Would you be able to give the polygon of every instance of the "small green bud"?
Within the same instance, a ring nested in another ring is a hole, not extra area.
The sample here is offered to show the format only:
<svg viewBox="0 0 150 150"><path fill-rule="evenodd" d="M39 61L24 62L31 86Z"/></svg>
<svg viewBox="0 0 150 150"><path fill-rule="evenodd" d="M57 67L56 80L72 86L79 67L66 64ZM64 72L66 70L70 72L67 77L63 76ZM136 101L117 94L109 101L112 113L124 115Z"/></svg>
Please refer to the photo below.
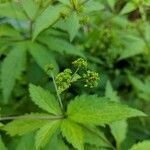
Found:
<svg viewBox="0 0 150 150"><path fill-rule="evenodd" d="M87 68L87 61L81 58L80 58L76 60L72 63L75 67Z"/></svg>
<svg viewBox="0 0 150 150"><path fill-rule="evenodd" d="M48 74L50 74L52 70L53 71L54 70L54 66L51 64L49 64L45 66L45 72Z"/></svg>
<svg viewBox="0 0 150 150"><path fill-rule="evenodd" d="M88 16L84 16L80 19L79 23L82 25L86 25L89 21L89 17Z"/></svg>
<svg viewBox="0 0 150 150"><path fill-rule="evenodd" d="M83 86L88 87L92 88L97 86L98 82L97 82L99 79L99 74L96 72L88 70L87 73L83 74L83 78L85 79L85 85Z"/></svg>

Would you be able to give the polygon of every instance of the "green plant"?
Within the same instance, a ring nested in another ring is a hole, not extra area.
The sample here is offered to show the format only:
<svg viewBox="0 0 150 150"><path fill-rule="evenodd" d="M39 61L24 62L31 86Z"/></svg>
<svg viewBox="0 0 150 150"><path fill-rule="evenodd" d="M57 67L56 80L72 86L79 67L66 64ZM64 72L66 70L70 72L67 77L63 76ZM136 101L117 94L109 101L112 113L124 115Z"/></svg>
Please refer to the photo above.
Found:
<svg viewBox="0 0 150 150"><path fill-rule="evenodd" d="M84 150L105 150L114 149L119 150L138 149L149 150L150 128L150 104L149 96L150 90L150 43L150 27L149 23L150 15L150 0L0 0L0 113L1 117L0 128L0 149L17 150L24 149L35 150L37 146L44 150L82 149L84 144ZM147 117L131 117L140 115L141 111L147 115ZM28 93L28 86L30 87Z"/></svg>

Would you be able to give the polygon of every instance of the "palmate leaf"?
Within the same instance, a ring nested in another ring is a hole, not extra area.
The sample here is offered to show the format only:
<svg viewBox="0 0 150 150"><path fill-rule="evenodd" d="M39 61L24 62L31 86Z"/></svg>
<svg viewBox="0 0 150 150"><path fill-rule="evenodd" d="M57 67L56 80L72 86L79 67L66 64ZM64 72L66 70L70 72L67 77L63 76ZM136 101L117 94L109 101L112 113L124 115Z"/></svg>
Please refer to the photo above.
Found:
<svg viewBox="0 0 150 150"><path fill-rule="evenodd" d="M41 148L45 147L45 146L48 142L53 136L59 127L60 125L60 121L51 121L49 122L42 127L37 133L35 138L36 142L35 141L36 147L36 149L39 150Z"/></svg>
<svg viewBox="0 0 150 150"><path fill-rule="evenodd" d="M38 86L32 85L34 84L30 84L29 86L29 90L32 101L41 108L46 111L52 114L57 114L55 115L61 114L61 107L60 109L59 104L54 95L53 95L48 91L47 91L42 88Z"/></svg>
<svg viewBox="0 0 150 150"><path fill-rule="evenodd" d="M8 103L9 98L12 90L15 84L16 79L18 79L23 71L24 71L26 64L26 50L24 44L20 45L16 45L10 52L5 59L2 64L1 73L1 85L4 99L4 103Z"/></svg>
<svg viewBox="0 0 150 150"><path fill-rule="evenodd" d="M138 110L134 109L122 104L110 101L106 98L102 97L98 97L94 95L89 96L85 95L84 95L77 97L73 100L70 103L67 110L67 114L70 119L76 122L86 124L92 124L96 125L105 124L125 119L132 117L139 116L144 116L146 115L142 112Z"/></svg>
<svg viewBox="0 0 150 150"><path fill-rule="evenodd" d="M77 148L78 150L82 150L84 149L83 144L84 146L84 135L81 127L77 124L67 119L65 120L63 120L61 127L62 134L67 140L67 141L73 145L73 147Z"/></svg>
<svg viewBox="0 0 150 150"><path fill-rule="evenodd" d="M131 147L130 150L149 150L150 148L150 140L145 140L147 141L143 141L136 144Z"/></svg>
<svg viewBox="0 0 150 150"><path fill-rule="evenodd" d="M34 113L26 115L22 116L26 119L21 119L15 120L7 124L3 127L2 126L2 130L5 130L9 135L13 136L17 135L21 135L29 133L34 131L40 128L48 122L48 120L44 119L46 120L42 119L34 119L34 117L36 118L38 116L50 116L47 114L37 113Z"/></svg>
<svg viewBox="0 0 150 150"><path fill-rule="evenodd" d="M53 24L60 18L60 14L66 10L66 9L63 5L59 5L53 6L49 5L35 21L34 26L33 36L33 40L37 37L39 33L43 31L45 29L46 29Z"/></svg>

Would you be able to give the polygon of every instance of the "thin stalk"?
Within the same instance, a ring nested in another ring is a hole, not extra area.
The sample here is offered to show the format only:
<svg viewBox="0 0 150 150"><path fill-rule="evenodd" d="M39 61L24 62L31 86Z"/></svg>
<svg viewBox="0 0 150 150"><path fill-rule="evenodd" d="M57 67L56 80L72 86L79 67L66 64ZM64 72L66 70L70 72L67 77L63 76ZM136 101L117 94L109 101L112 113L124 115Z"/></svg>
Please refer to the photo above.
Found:
<svg viewBox="0 0 150 150"><path fill-rule="evenodd" d="M79 70L81 68L78 67L72 76L71 80L70 81L71 83L75 75Z"/></svg>
<svg viewBox="0 0 150 150"><path fill-rule="evenodd" d="M51 74L51 75L54 85L56 92L59 103L62 110L63 110L63 106L61 98L58 92L58 90L54 77L52 73Z"/></svg>
<svg viewBox="0 0 150 150"><path fill-rule="evenodd" d="M13 120L57 120L62 119L65 117L61 115L59 116L14 116L4 117L0 117L0 121Z"/></svg>

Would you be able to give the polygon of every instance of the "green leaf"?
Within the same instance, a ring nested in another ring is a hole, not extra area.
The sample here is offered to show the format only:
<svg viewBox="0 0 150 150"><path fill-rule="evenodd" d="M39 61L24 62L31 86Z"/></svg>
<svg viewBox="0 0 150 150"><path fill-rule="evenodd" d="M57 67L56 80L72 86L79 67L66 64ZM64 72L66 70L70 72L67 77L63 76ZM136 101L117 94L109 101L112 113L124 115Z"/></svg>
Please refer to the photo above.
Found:
<svg viewBox="0 0 150 150"><path fill-rule="evenodd" d="M51 5L47 7L45 11L44 9L44 13L43 11L42 13L35 21L33 35L33 40L37 37L39 33L46 29L50 26L54 24L60 17L60 14L64 12L66 8L64 6L60 5L52 6Z"/></svg>
<svg viewBox="0 0 150 150"><path fill-rule="evenodd" d="M15 149L16 150L28 150L26 149L31 150L36 150L35 148L35 144L34 140L35 142L34 138L34 134L32 133L28 134L27 134L21 137L19 141L18 140L17 145Z"/></svg>
<svg viewBox="0 0 150 150"><path fill-rule="evenodd" d="M50 141L45 148L45 150L69 150L68 146L66 146L68 145L64 143L62 136L61 136L57 133L55 133L55 134L51 140Z"/></svg>
<svg viewBox="0 0 150 150"><path fill-rule="evenodd" d="M84 128L84 139L85 143L98 147L106 147L110 148L112 147L108 140L107 140L105 136L99 129L95 128L91 127L93 128L90 127L86 127L88 128Z"/></svg>
<svg viewBox="0 0 150 150"><path fill-rule="evenodd" d="M105 97L106 97L115 102L119 102L120 98L118 96L116 91L114 91L111 85L110 81L108 81L106 85L105 93Z"/></svg>
<svg viewBox="0 0 150 150"><path fill-rule="evenodd" d="M99 11L103 9L104 7L105 6L101 3L97 1L90 0L88 1L84 4L84 12L87 13L94 12L95 11Z"/></svg>
<svg viewBox="0 0 150 150"><path fill-rule="evenodd" d="M19 135L21 135L29 133L34 131L40 128L48 122L48 120L40 119L42 120L38 119L34 119L34 117L36 118L38 116L49 116L48 114L44 114L32 113L33 114L24 115L23 117L27 118L25 119L21 119L12 121L4 126L2 129L6 131L6 132L12 136Z"/></svg>
<svg viewBox="0 0 150 150"><path fill-rule="evenodd" d="M63 4L70 6L70 0L57 0Z"/></svg>
<svg viewBox="0 0 150 150"><path fill-rule="evenodd" d="M11 92L12 91L15 84L16 79L18 79L23 71L25 70L26 62L26 52L24 44L22 45L15 45L17 46L13 48L10 52L5 59L2 64L1 73L1 85L4 99L4 103L8 103L8 102Z"/></svg>
<svg viewBox="0 0 150 150"><path fill-rule="evenodd" d="M116 3L116 0L107 0L107 2L111 8L113 10Z"/></svg>
<svg viewBox="0 0 150 150"><path fill-rule="evenodd" d="M35 2L34 0L22 0L21 2L24 10L29 18L33 20L34 19L36 15L38 10L38 6Z"/></svg>
<svg viewBox="0 0 150 150"><path fill-rule="evenodd" d="M72 41L75 37L78 32L79 28L80 28L79 19L79 18L76 12L73 12L68 18L66 22L67 30L70 36L70 41Z"/></svg>
<svg viewBox="0 0 150 150"><path fill-rule="evenodd" d="M66 138L68 142L72 144L75 148L79 150L83 150L84 149L83 144L84 146L84 139L83 139L84 137L82 129L79 125L73 122L66 119L67 120L63 120L61 127L62 135Z"/></svg>
<svg viewBox="0 0 150 150"><path fill-rule="evenodd" d="M73 45L62 39L56 38L54 37L44 36L40 38L40 41L48 46L50 50L52 50L60 53L63 54L65 53L66 54L74 55L84 57L83 52L78 48Z"/></svg>
<svg viewBox="0 0 150 150"><path fill-rule="evenodd" d="M122 142L125 140L127 132L127 122L123 120L115 122L114 122L110 124L111 132L114 137L116 141L116 145L117 149L120 149Z"/></svg>
<svg viewBox="0 0 150 150"><path fill-rule="evenodd" d="M19 6L21 5L16 2L8 2L0 4L0 16L3 17L8 17L20 19L26 19L26 17L24 13L23 12L22 8Z"/></svg>
<svg viewBox="0 0 150 150"><path fill-rule="evenodd" d="M133 147L129 149L131 150L149 150L150 146L150 141L148 139L147 141L143 141L136 144L132 146Z"/></svg>
<svg viewBox="0 0 150 150"><path fill-rule="evenodd" d="M59 127L60 125L60 121L51 121L49 122L42 127L37 133L35 138L36 140L36 149L39 149L45 147L48 142L53 136Z"/></svg>
<svg viewBox="0 0 150 150"><path fill-rule="evenodd" d="M29 90L32 101L42 109L50 113L55 114L61 114L61 110L59 106L59 104L54 95L53 95L48 91L47 91L42 88L38 86L36 86L32 84L29 85Z"/></svg>
<svg viewBox="0 0 150 150"><path fill-rule="evenodd" d="M123 8L120 13L121 15L129 13L133 11L137 8L136 4L132 1L131 1L127 3Z"/></svg>
<svg viewBox="0 0 150 150"><path fill-rule="evenodd" d="M5 145L2 140L2 137L0 135L0 149L3 150L7 150L6 146Z"/></svg>
<svg viewBox="0 0 150 150"><path fill-rule="evenodd" d="M56 63L56 59L52 52L48 51L45 47L40 45L36 43L29 43L28 45L28 49L30 53L33 57L39 66L44 70L45 70L45 66L51 64L54 66L54 71L51 72L54 72L54 74L57 74L59 69L58 66L57 61Z"/></svg>
<svg viewBox="0 0 150 150"><path fill-rule="evenodd" d="M122 104L113 102L108 100L107 98L94 96L95 95L91 96L84 95L77 97L73 100L73 102L72 100L68 106L67 113L68 117L72 120L79 123L88 124L92 124L96 125L105 124L125 119L132 117L140 116L144 116L146 115L142 112L138 110L134 109Z"/></svg>

